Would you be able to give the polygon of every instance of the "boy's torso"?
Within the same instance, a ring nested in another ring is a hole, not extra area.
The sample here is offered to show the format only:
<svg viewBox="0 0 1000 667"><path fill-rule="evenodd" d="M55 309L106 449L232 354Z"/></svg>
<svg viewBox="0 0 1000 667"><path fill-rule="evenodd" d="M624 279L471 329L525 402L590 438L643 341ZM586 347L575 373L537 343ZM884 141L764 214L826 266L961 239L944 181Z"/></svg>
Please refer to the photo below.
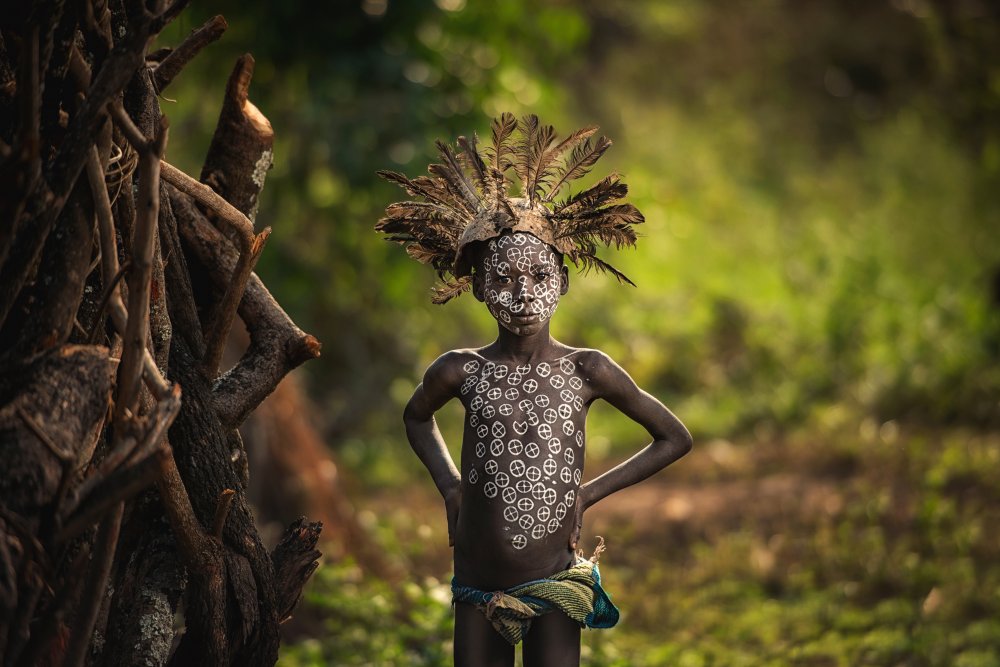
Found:
<svg viewBox="0 0 1000 667"><path fill-rule="evenodd" d="M462 503L455 543L456 578L464 584L496 589L549 575L568 566L574 558L568 546L574 523L576 498L583 476L586 410L594 396L585 374L587 350L562 349L558 356L520 365L491 360L474 350L460 355L462 382L457 393L466 410L461 463Z"/></svg>

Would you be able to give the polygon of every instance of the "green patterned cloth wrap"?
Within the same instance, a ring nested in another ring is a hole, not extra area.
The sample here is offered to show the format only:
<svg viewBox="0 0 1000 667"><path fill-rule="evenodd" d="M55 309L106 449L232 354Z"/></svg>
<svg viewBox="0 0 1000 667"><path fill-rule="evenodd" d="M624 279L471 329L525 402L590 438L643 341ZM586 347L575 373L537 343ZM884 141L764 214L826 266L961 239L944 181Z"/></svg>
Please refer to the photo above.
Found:
<svg viewBox="0 0 1000 667"><path fill-rule="evenodd" d="M583 627L594 628L611 628L619 621L619 612L603 588L597 563L591 560L579 559L573 567L555 574L549 578L532 581L518 585L504 591L486 592L452 581L453 603L460 602L472 604L482 611L498 632L512 645L519 643L530 627L532 619L553 611L561 611Z"/></svg>

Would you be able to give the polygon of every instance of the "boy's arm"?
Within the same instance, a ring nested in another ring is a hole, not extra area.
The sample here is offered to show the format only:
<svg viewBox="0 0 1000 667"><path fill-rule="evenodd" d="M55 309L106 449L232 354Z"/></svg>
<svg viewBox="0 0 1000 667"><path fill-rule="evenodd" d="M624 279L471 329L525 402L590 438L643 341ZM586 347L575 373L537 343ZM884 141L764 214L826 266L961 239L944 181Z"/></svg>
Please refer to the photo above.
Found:
<svg viewBox="0 0 1000 667"><path fill-rule="evenodd" d="M437 360L428 368L421 384L417 386L405 408L403 418L409 443L429 472L435 484L445 501L448 521L449 544L454 545L454 535L461 503L461 476L452 459L434 418L434 413L455 395L459 377L453 353L448 353Z"/></svg>
<svg viewBox="0 0 1000 667"><path fill-rule="evenodd" d="M578 494L576 524L569 546L575 550L579 535L583 513L600 500L622 489L644 480L677 460L692 448L692 438L684 425L657 399L641 389L621 367L603 353L595 352L586 370L596 398L602 398L647 430L653 439L649 445L622 463L582 486Z"/></svg>

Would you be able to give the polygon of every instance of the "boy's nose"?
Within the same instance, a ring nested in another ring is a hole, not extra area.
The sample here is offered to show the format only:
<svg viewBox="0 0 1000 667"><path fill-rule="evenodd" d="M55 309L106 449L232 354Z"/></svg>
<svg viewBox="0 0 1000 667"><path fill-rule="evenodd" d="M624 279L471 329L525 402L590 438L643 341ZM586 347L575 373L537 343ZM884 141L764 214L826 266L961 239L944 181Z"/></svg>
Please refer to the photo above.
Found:
<svg viewBox="0 0 1000 667"><path fill-rule="evenodd" d="M529 288L527 281L519 281L519 286L516 292L516 297L518 301L526 302L534 300L534 294Z"/></svg>

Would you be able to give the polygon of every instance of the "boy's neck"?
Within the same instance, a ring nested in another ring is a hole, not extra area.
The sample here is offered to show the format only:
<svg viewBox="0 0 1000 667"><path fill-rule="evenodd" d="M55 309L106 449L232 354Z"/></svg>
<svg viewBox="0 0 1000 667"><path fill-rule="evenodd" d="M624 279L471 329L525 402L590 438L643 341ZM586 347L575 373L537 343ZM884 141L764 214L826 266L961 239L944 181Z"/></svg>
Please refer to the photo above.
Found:
<svg viewBox="0 0 1000 667"><path fill-rule="evenodd" d="M554 342L550 335L548 322L537 332L530 335L518 335L498 325L498 338L492 346L498 358L521 363L530 363L536 359L547 357Z"/></svg>

